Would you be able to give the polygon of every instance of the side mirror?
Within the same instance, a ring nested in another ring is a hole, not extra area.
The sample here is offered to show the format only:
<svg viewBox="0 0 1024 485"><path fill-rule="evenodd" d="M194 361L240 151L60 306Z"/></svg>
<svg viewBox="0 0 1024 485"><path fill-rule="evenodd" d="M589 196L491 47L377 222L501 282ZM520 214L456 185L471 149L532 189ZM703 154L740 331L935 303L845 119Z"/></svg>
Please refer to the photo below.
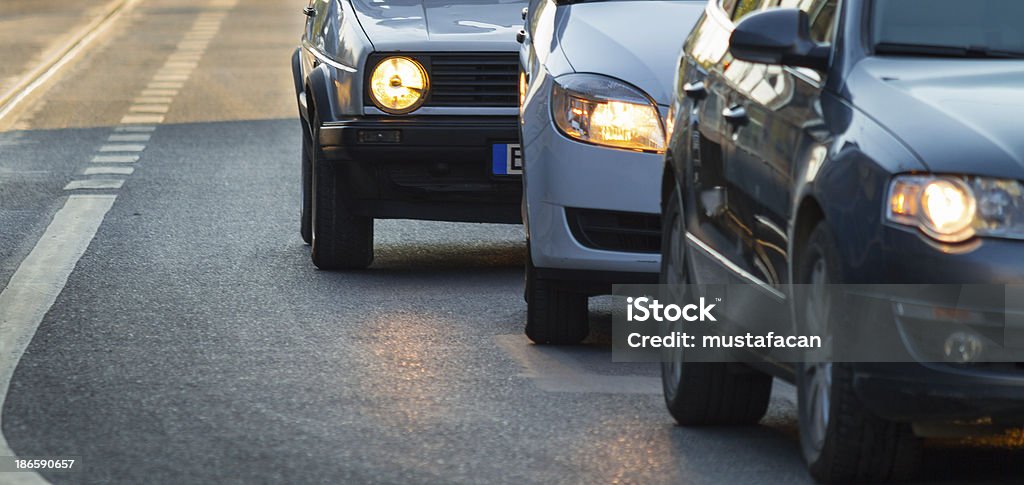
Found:
<svg viewBox="0 0 1024 485"><path fill-rule="evenodd" d="M794 8L775 8L748 15L735 27L730 39L730 53L737 59L751 62L811 68L817 70L825 70L828 66L830 47L816 43L810 36L810 19L805 11Z"/></svg>

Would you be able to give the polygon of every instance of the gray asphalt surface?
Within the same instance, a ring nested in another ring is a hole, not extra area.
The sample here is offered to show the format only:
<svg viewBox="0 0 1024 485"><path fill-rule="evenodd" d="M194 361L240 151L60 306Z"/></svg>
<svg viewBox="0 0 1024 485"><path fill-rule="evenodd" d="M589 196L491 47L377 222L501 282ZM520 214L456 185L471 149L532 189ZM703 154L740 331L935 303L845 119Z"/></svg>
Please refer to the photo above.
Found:
<svg viewBox="0 0 1024 485"><path fill-rule="evenodd" d="M808 481L798 450L792 392L781 386L763 423L752 428L678 429L664 410L655 366L614 364L606 337L611 322L606 303L593 304L594 339L577 348L532 347L521 333L526 309L522 300L523 232L519 226L377 221L377 262L367 271L341 273L316 271L298 234L298 156L300 139L288 63L303 22L300 1L242 0L227 17L120 190L77 191L119 196L19 364L3 410L3 434L19 456L78 455L85 468L74 474L44 473L54 483L794 483ZM198 17L211 10L208 0L149 0L134 10L97 49L75 64L21 122L25 129L0 134L0 288L7 282L66 199L68 181L95 178L82 175L91 158ZM1003 480L1024 475L1022 455L1005 447L932 444L922 479L929 481Z"/></svg>

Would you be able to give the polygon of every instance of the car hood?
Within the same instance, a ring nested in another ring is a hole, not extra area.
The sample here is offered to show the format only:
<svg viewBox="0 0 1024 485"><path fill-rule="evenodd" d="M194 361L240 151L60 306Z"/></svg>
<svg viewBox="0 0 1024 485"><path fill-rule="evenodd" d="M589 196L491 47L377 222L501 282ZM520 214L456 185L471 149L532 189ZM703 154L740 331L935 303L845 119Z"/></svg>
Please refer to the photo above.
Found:
<svg viewBox="0 0 1024 485"><path fill-rule="evenodd" d="M521 0L351 0L358 20L376 51L517 51L516 34L522 27L521 12L528 2Z"/></svg>
<svg viewBox="0 0 1024 485"><path fill-rule="evenodd" d="M847 80L848 96L855 106L876 120L917 154L928 169L936 173L960 173L1019 179L1024 179L1024 139L1021 135L1021 114L1024 108L1024 60L956 59L869 58L859 62Z"/></svg>
<svg viewBox="0 0 1024 485"><path fill-rule="evenodd" d="M684 40L705 8L705 2L683 1L624 0L574 4L559 8L558 41L569 63L576 72L604 74L628 82L643 90L660 105L667 106L671 100L676 66Z"/></svg>

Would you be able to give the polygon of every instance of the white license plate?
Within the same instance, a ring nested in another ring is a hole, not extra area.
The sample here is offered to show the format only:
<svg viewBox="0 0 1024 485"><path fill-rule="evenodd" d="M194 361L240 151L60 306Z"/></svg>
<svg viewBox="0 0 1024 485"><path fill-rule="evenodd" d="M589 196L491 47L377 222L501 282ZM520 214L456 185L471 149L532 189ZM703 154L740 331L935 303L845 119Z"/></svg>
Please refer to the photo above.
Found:
<svg viewBox="0 0 1024 485"><path fill-rule="evenodd" d="M519 144L494 144L492 147L492 174L497 175L521 175L523 171L523 164L521 148Z"/></svg>

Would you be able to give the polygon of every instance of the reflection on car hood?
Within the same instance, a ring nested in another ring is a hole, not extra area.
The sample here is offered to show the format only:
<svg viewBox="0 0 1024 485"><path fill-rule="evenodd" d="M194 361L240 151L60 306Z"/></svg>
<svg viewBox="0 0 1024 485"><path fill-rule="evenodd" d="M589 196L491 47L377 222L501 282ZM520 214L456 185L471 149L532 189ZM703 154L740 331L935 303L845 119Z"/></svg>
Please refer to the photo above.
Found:
<svg viewBox="0 0 1024 485"><path fill-rule="evenodd" d="M671 100L675 70L683 42L705 7L705 2L683 1L614 1L576 4L560 8L558 23L561 27L558 37L560 46L575 71L581 73L599 73L626 81L642 89L660 105L668 105Z"/></svg>
<svg viewBox="0 0 1024 485"><path fill-rule="evenodd" d="M1010 60L870 58L859 63L848 78L849 95L854 105L878 121L917 154L930 170L937 173L962 173L1019 179L1024 179L1024 138L1021 134L1021 119L1024 112L1024 61Z"/></svg>
<svg viewBox="0 0 1024 485"><path fill-rule="evenodd" d="M519 46L515 38L522 25L521 12L528 2L523 0L352 0L359 22L377 51L517 51Z"/></svg>

